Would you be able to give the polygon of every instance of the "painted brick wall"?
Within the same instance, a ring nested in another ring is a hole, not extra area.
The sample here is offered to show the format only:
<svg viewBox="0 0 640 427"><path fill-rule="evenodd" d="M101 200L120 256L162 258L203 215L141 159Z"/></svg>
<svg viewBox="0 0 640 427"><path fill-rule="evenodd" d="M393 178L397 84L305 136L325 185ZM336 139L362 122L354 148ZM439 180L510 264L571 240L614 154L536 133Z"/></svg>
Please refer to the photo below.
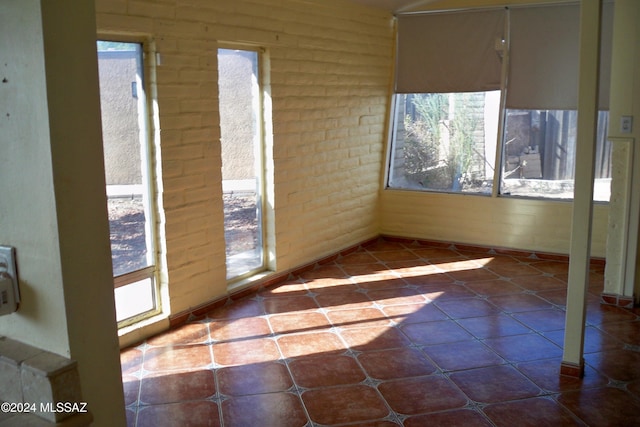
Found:
<svg viewBox="0 0 640 427"><path fill-rule="evenodd" d="M377 235L379 231L377 208L392 57L393 32L391 16L386 13L353 5L341 0L306 1L300 0L96 0L98 34L102 36L138 36L152 40L161 59L150 81L156 82L162 181L161 201L164 213L160 218L166 235L166 266L163 276L168 279L171 313L177 313L226 294L220 143L216 72L216 51L219 42L242 42L264 47L267 51L272 109L273 136L269 161L270 203L274 209L275 265L278 271L285 271Z"/></svg>
<svg viewBox="0 0 640 427"><path fill-rule="evenodd" d="M424 193L408 191L388 190L381 193L381 234L481 245L498 248L507 248L552 253L569 254L571 239L572 203L556 201L500 197L496 198L442 193ZM594 208L592 235L592 256L605 257L607 234L608 205L596 204Z"/></svg>

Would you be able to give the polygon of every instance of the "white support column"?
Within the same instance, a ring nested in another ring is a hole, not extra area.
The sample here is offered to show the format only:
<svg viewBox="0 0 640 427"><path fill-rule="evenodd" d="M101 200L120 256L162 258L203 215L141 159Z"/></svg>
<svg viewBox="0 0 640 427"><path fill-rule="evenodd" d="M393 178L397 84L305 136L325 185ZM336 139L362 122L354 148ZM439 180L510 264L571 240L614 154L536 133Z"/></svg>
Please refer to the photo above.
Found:
<svg viewBox="0 0 640 427"><path fill-rule="evenodd" d="M582 377L584 373L583 353L586 310L586 295L589 279L589 270L593 206L592 202L594 174L594 163L596 140L599 63L600 23L602 0L582 0L580 10L580 58L578 104L577 145L574 198L571 239L564 350L560 374Z"/></svg>
<svg viewBox="0 0 640 427"><path fill-rule="evenodd" d="M16 247L22 304L17 312L0 317L0 336L76 361L83 401L93 416L95 427L118 427L126 424L115 309L106 202L96 45L95 2L83 0L0 0L0 164L0 243Z"/></svg>

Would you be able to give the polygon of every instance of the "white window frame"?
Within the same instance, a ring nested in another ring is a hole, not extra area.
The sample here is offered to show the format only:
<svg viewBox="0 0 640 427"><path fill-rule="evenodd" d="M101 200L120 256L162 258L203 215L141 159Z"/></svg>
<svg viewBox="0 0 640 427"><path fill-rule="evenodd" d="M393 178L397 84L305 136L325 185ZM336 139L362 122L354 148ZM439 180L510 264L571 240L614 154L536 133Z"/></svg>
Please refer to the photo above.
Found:
<svg viewBox="0 0 640 427"><path fill-rule="evenodd" d="M151 39L114 35L98 35L97 41L137 44L141 46L141 56L142 82L137 88L137 96L145 98L138 102L142 109L138 114L138 118L141 148L145 150L145 161L141 170L144 189L147 193L145 229L146 243L148 251L149 266L130 272L114 276L114 290L147 279L152 281L152 288L153 308L116 322L120 330L162 313L161 283L160 278L161 261L160 252L161 243L158 237L161 235L157 219L160 211L161 204L158 195L158 188L160 168L154 167L160 162L159 155L159 140L155 125L157 113L154 107L153 99L155 75L155 66L154 43Z"/></svg>
<svg viewBox="0 0 640 427"><path fill-rule="evenodd" d="M256 122L257 128L256 132L259 140L254 143L258 184L256 188L258 200L260 236L261 256L260 265L237 275L227 277L227 285L229 289L233 289L244 284L249 279L269 270L271 261L269 255L270 228L268 223L267 188L267 176L266 172L267 158L267 134L268 122L265 89L268 81L267 52L265 48L257 45L231 42L219 42L216 51L216 56L219 50L235 50L252 52L256 53L258 74L257 83L257 99L255 99L257 113ZM225 262L228 269L228 258ZM225 240L225 249L228 244Z"/></svg>

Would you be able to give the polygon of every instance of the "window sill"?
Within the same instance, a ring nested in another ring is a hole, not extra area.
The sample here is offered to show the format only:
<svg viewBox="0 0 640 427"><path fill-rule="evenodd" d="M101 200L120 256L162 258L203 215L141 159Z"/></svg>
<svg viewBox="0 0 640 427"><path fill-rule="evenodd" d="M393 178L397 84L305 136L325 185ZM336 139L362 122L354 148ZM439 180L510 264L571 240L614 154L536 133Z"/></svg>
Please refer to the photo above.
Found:
<svg viewBox="0 0 640 427"><path fill-rule="evenodd" d="M128 347L138 343L149 337L153 336L168 329L171 326L167 314L161 313L127 326L120 328L118 331L119 344L120 348Z"/></svg>
<svg viewBox="0 0 640 427"><path fill-rule="evenodd" d="M230 281L227 288L229 294L234 294L245 290L250 289L264 285L268 281L272 279L280 277L275 271L269 270L264 270L251 275L248 277L237 280Z"/></svg>

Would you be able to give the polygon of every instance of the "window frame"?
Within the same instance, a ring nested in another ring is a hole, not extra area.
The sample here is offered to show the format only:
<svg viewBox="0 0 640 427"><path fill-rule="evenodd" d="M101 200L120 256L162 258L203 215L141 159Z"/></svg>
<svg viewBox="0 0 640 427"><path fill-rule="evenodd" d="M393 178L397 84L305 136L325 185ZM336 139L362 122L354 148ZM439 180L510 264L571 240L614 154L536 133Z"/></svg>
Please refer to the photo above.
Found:
<svg viewBox="0 0 640 427"><path fill-rule="evenodd" d="M252 52L256 54L258 76L256 80L257 84L257 97L255 101L258 105L258 111L256 117L256 133L259 140L257 144L255 164L258 182L256 187L258 200L256 205L259 210L258 218L260 230L260 265L240 274L230 277L226 274L227 288L232 289L241 284L252 277L270 270L269 265L270 264L268 246L269 241L267 215L267 187L266 183L267 177L266 168L267 162L266 158L267 154L267 137L266 133L267 125L267 117L265 101L265 92L268 80L267 74L268 70L267 63L267 50L264 46L238 42L219 42L216 47L216 56L220 50L234 50ZM228 271L228 259L225 255L225 270ZM219 85L219 67L217 81ZM225 251L228 244L225 239Z"/></svg>
<svg viewBox="0 0 640 427"><path fill-rule="evenodd" d="M155 165L159 162L158 153L159 149L156 128L156 112L154 107L155 55L154 43L152 39L145 37L134 37L125 35L103 34L97 34L97 42L108 42L138 44L140 48L140 57L142 74L141 79L141 88L137 88L137 97L144 97L143 101L138 103L143 106L144 111L138 113L138 118L144 118L138 133L143 134L143 138L139 138L140 145L144 144L145 158L141 164L145 167L141 170L144 189L147 195L145 210L149 212L145 222L145 232L150 234L148 240L151 247L147 249L152 253L148 256L151 265L129 272L114 276L114 290L148 279L153 283L151 288L153 308L126 318L117 321L117 329L122 329L163 313L163 307L161 293L162 284L160 276L161 264L160 250L161 246L159 225L157 220L160 213L161 205L158 196L159 172Z"/></svg>
<svg viewBox="0 0 640 427"><path fill-rule="evenodd" d="M393 190L410 191L445 194L454 194L473 195L487 197L492 196L494 192L495 178L495 167L498 163L497 158L500 154L497 149L493 150L495 154L494 158L490 159L483 155L481 161L486 164L494 170L492 177L484 180L492 184L491 191L456 191L452 189L419 188L408 186L404 187L392 185L394 179L393 172L396 159L394 153L398 143L397 133L400 97L408 95L439 95L454 96L462 94L467 94L476 95L484 93L498 92L498 90L493 91L443 93L415 93L410 94L404 93L395 93L392 95L391 108L391 116L389 122L389 142L387 150L387 167L385 171L384 180L385 189ZM500 99L497 114L497 121L496 138L499 139L502 131L501 118L502 93L500 93ZM449 118L445 121L450 122L453 120Z"/></svg>

